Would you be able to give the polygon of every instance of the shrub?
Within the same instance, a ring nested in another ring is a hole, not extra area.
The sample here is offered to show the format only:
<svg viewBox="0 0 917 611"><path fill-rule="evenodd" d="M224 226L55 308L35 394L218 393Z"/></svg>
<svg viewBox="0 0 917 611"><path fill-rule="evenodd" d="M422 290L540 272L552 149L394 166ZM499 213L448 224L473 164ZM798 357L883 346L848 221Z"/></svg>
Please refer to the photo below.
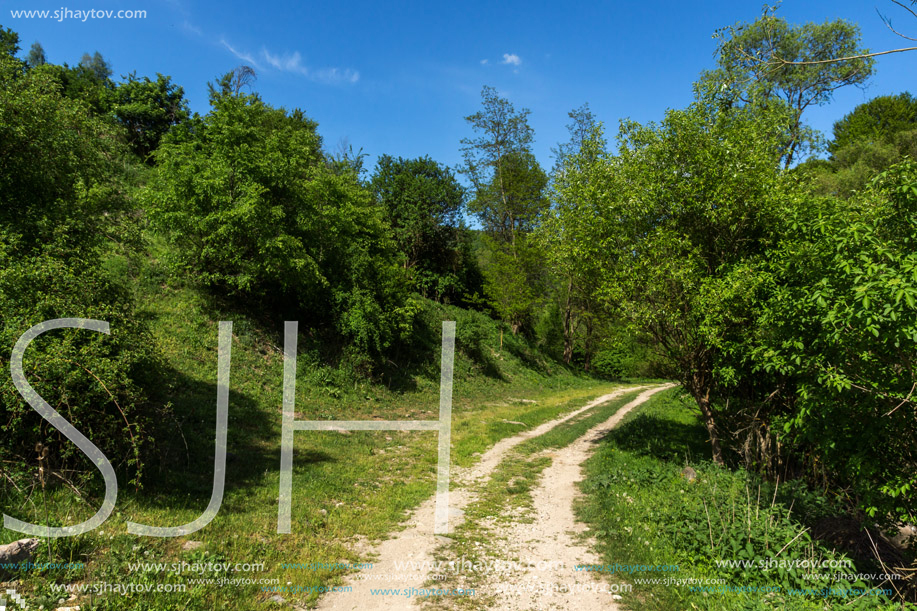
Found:
<svg viewBox="0 0 917 611"><path fill-rule="evenodd" d="M92 318L110 322L111 336L70 329L50 332L35 341L25 355L25 376L38 393L121 467L131 465L140 476L142 453L150 441L147 424L152 420L138 382L151 361L150 343L135 313L131 296L101 271L102 250L111 238L117 238L129 204L123 178L128 154L123 144L123 133L92 115L85 103L65 97L53 75L41 68L23 72L19 63L6 56L0 56L0 369L8 373L11 351L18 338L33 325L55 318ZM4 442L0 447L3 468L33 464L35 442L49 446L52 468L92 468L79 451L26 404L14 387L10 376L0 377L0 428Z"/></svg>
<svg viewBox="0 0 917 611"><path fill-rule="evenodd" d="M296 111L290 113L270 107L255 96L213 93L211 113L184 130L172 130L155 154L157 172L146 194L154 227L165 234L172 247L169 260L174 271L189 277L215 293L246 300L247 305L308 321L317 328L329 324L363 351L377 355L397 340L399 326L405 323L403 279L380 211L352 171L334 172L322 152L315 122Z"/></svg>

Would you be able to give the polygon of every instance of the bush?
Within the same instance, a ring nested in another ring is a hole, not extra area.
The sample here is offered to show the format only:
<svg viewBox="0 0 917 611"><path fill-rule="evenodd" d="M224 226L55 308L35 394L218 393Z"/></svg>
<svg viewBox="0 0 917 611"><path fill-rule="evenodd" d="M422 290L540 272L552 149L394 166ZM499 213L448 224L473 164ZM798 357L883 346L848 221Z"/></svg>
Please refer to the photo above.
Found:
<svg viewBox="0 0 917 611"><path fill-rule="evenodd" d="M760 320L760 345L754 352L759 369L785 376L788 390L779 395L783 408L773 424L784 432L784 443L795 443L802 452L816 457L824 472L816 474L849 489L849 501L881 521L890 517L910 522L917 518L917 453L913 442L917 437L917 402L914 397L917 344L917 165L906 161L880 176L873 190L860 201L836 202L830 207L821 202L811 210L801 209L794 220L798 232L771 257L774 289Z"/></svg>
<svg viewBox="0 0 917 611"><path fill-rule="evenodd" d="M123 133L95 117L83 102L66 98L54 76L41 68L24 72L17 61L0 54L0 369L8 372L11 351L18 338L33 325L55 318L88 318L104 320L111 324L111 336L71 329L50 332L36 339L25 355L24 372L32 387L55 409L95 443L117 466L131 466L139 479L143 451L151 442L148 424L153 421L138 382L151 361L150 341L135 313L131 296L101 271L102 248L120 235L130 202L124 195L124 160L130 156L123 144ZM11 464L20 470L34 464L34 445L39 441L50 449L51 468L83 468L94 471L88 460L20 397L9 376L0 377L0 429L4 433L0 456L4 470Z"/></svg>
<svg viewBox="0 0 917 611"><path fill-rule="evenodd" d="M408 323L402 277L382 214L352 171L333 172L323 154L315 123L298 111L291 113L269 107L256 96L213 93L211 113L184 130L172 130L156 152L157 173L146 194L154 227L166 235L171 245L170 264L175 272L189 277L215 293L241 299L250 307L309 321L315 328L329 325L365 352L377 355L398 340L399 328Z"/></svg>
<svg viewBox="0 0 917 611"><path fill-rule="evenodd" d="M110 336L87 330L65 329L50 331L35 340L25 354L24 376L41 397L100 448L115 466L130 467L138 482L142 472L141 459L150 447L154 416L138 383L151 365L153 358L150 336L135 315L133 302L125 290L111 282L92 261L74 261L71 265L46 254L14 259L0 250L0 364L3 371L9 371L11 350L18 338L33 325L56 318L90 318L110 323ZM33 448L38 441L51 450L51 465L56 468L93 468L79 450L29 406L14 387L11 377L5 376L0 383L0 426L4 440L0 455L13 458L21 465L35 464Z"/></svg>
<svg viewBox="0 0 917 611"><path fill-rule="evenodd" d="M677 564L677 574L632 574L632 578L720 579L724 586L676 587L643 581L635 609L823 609L849 603L851 608L896 608L885 595L862 597L795 593L790 590L817 591L890 586L860 582L858 576L873 570L810 535L811 520L835 514L839 510L821 492L808 490L799 482L768 483L742 468L733 471L698 457L706 456L706 431L677 389L661 393L632 413L606 438L586 464L585 503L580 506L580 516L591 525L598 538L606 561L632 565ZM683 472L686 462L695 470L690 481Z"/></svg>

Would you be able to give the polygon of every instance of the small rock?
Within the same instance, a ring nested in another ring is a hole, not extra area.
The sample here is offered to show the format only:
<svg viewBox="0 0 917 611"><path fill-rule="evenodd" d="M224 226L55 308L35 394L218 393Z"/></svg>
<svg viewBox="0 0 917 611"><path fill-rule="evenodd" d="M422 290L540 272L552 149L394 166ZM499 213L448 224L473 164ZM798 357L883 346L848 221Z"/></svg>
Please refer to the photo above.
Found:
<svg viewBox="0 0 917 611"><path fill-rule="evenodd" d="M917 542L917 526L908 524L898 526L898 534L892 538L893 543L903 548L907 548L915 542Z"/></svg>
<svg viewBox="0 0 917 611"><path fill-rule="evenodd" d="M35 538L28 538L22 539L6 545L0 545L0 564L5 563L9 564L31 562L35 551L39 545L39 539Z"/></svg>
<svg viewBox="0 0 917 611"><path fill-rule="evenodd" d="M692 482L697 478L697 473L692 467L687 466L682 470L682 475L687 481Z"/></svg>
<svg viewBox="0 0 917 611"><path fill-rule="evenodd" d="M203 543L199 541L186 541L182 546L182 550L187 551L191 551L196 550L203 547Z"/></svg>
<svg viewBox="0 0 917 611"><path fill-rule="evenodd" d="M275 595L271 597L270 596L270 600L279 604L283 604L286 602L284 598L279 595Z"/></svg>

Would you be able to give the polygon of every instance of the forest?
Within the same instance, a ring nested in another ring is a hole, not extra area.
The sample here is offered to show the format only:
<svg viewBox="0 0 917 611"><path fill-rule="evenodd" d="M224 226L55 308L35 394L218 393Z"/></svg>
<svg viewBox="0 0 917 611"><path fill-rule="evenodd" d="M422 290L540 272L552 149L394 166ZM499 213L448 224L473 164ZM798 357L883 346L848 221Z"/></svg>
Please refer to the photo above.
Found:
<svg viewBox="0 0 917 611"><path fill-rule="evenodd" d="M568 114L569 139L554 146L552 167L542 167L534 155L530 112L485 85L478 108L468 108L466 137L455 144L464 162L452 168L427 156L407 159L382 153L372 168L361 148L331 150L320 134L321 118L262 99L255 68L242 64L209 82L209 112L192 114L182 86L164 74L114 76L109 62L96 51L71 64L51 64L37 41L27 50L15 31L0 25L0 493L4 514L60 525L95 511L102 487L95 465L26 402L9 374L13 347L26 330L46 320L75 317L109 322L110 335L64 329L36 338L25 357L24 375L38 394L112 459L129 504L121 513L181 524L167 503L180 502L179 515L199 515L211 476L217 320L233 320L241 363L235 364L230 419L230 469L242 469L237 502L257 496L254 483L268 477L263 500L276 493L276 433L283 321L299 321L302 384L314 419L422 413L421 395L437 392L441 320L456 320L457 377L482 390L563 387L662 379L678 383L677 397L704 429L701 460L711 469L742 470L767 483L818 491L843 519L888 533L917 522L917 100L906 91L869 100L835 122L832 134L820 134L806 123L806 110L828 103L839 88L863 86L875 70L856 25L842 20L794 25L767 10L758 20L719 31L716 60L696 80L691 105L669 110L658 122L605 124L585 103ZM380 499L375 510L387 520L425 498L421 489L406 488L389 507ZM40 550L48 559L91 555L85 544L57 541ZM911 578L893 600L917 600L917 578ZM273 536L270 509L254 528ZM200 476L182 474L194 462L208 466ZM382 451L368 440L359 460ZM211 608L205 595L186 608Z"/></svg>

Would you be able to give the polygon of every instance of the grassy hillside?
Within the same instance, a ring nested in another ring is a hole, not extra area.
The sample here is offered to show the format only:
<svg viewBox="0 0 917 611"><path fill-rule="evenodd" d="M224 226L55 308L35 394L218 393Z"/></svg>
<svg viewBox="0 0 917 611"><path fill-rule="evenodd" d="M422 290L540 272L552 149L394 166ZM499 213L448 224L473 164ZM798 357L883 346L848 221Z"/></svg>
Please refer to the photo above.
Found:
<svg viewBox="0 0 917 611"><path fill-rule="evenodd" d="M595 568L612 582L633 584L633 593L625 598L626 608L636 610L699 609L715 611L727 609L913 609L898 601L914 586L907 580L909 559L883 548L888 567L880 565L867 547L825 535L832 530L866 540L868 536L887 548L875 530L869 536L848 524L842 506L821 491L813 491L797 479L775 485L741 468L729 469L710 462L706 431L677 389L661 393L630 414L603 442L587 464L586 497L579 516L591 525L599 540L604 564ZM869 577L887 573L900 576L895 580Z"/></svg>
<svg viewBox="0 0 917 611"><path fill-rule="evenodd" d="M168 277L155 259L111 257L106 269L131 284L161 360L149 374L148 391L153 404L168 407L155 435L155 453L141 490L128 486L123 475L115 514L99 529L83 536L44 542L35 562L83 562L84 568L14 573L33 604L49 606L69 596L54 589L61 584L77 584L102 590L120 584L185 584L187 591L122 595L116 593L79 595L82 609L263 609L275 604L259 583L192 585L189 578L270 580L302 589L283 598L305 603L318 597L317 587L332 585L342 570L307 571L282 568L282 563L359 562L364 540L381 537L403 519L406 511L434 493L437 434L420 432L296 432L292 535L276 534L280 455L282 378L282 320L268 321L233 311ZM440 320L458 320L453 407L452 463L467 466L496 440L547 420L610 389L614 385L587 377L548 359L519 337L502 331L496 322L481 314L419 299L415 332L424 337L415 351L372 380L353 371L345 354L320 344L306 331L300 339L296 402L297 419L435 419L438 413ZM125 520L160 526L185 524L202 513L210 498L213 469L216 391L217 327L220 320L233 320L226 493L219 515L204 529L186 538L160 539L127 535ZM82 497L56 479L43 490L36 477L31 488L16 488L4 481L2 511L33 523L72 524L92 516L101 501L100 487ZM224 562L262 565L252 572L191 574L131 567L134 562ZM18 539L20 534L3 529L1 543Z"/></svg>

